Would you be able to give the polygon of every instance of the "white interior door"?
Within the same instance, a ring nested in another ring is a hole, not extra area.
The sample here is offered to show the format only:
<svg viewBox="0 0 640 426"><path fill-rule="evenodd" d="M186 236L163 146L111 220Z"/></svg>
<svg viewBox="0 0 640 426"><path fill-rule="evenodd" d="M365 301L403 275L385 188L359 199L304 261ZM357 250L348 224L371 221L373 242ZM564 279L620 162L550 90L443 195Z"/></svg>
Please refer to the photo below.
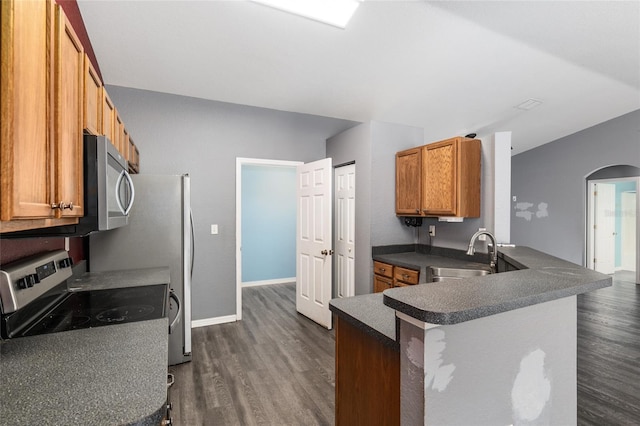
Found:
<svg viewBox="0 0 640 426"><path fill-rule="evenodd" d="M594 184L595 189L594 202L595 211L594 224L594 269L599 272L612 275L615 271L615 184L603 183Z"/></svg>
<svg viewBox="0 0 640 426"><path fill-rule="evenodd" d="M335 220L335 251L334 274L336 281L336 289L337 297L350 297L355 295L355 180L356 172L354 163L346 166L336 168L334 173L335 189L334 198Z"/></svg>
<svg viewBox="0 0 640 426"><path fill-rule="evenodd" d="M332 319L328 304L332 295L332 216L331 212L332 194L332 160L328 158L298 166L297 171L297 211L296 288L296 307L297 311L328 329L332 329Z"/></svg>
<svg viewBox="0 0 640 426"><path fill-rule="evenodd" d="M636 271L636 217L637 213L636 208L637 200L636 202L637 193L629 192L623 192L621 202L622 217L621 228L621 266L623 270L632 271Z"/></svg>

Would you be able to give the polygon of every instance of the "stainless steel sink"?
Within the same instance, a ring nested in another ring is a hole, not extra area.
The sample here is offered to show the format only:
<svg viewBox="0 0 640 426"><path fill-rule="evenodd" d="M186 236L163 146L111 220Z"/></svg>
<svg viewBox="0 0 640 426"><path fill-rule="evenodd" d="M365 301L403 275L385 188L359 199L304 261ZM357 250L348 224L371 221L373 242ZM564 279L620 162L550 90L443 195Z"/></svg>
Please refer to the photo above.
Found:
<svg viewBox="0 0 640 426"><path fill-rule="evenodd" d="M432 282L437 282L450 279L461 279L473 277L478 276L482 276L490 274L490 270L480 269L450 268L431 267Z"/></svg>

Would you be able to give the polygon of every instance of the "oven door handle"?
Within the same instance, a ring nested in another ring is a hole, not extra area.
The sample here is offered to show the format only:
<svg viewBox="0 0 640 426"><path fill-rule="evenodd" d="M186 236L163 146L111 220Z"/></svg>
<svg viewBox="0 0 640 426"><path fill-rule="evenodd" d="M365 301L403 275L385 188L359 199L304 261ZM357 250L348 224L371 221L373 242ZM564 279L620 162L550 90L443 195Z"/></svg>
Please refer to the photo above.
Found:
<svg viewBox="0 0 640 426"><path fill-rule="evenodd" d="M172 334L175 328L180 321L180 317L182 309L181 303L179 298L175 292L171 289L169 293L169 297L175 301L178 307L178 311L175 318L169 326L169 334Z"/></svg>

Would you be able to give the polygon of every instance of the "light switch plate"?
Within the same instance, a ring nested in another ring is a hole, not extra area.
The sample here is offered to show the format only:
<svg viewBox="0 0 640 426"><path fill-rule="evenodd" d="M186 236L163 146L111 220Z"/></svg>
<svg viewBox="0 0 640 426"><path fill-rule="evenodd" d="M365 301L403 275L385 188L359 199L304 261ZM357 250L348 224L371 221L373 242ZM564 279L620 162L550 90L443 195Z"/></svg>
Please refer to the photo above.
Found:
<svg viewBox="0 0 640 426"><path fill-rule="evenodd" d="M429 235L433 237L435 236L435 225L429 225Z"/></svg>
<svg viewBox="0 0 640 426"><path fill-rule="evenodd" d="M214 235L218 234L218 225L216 224L212 224L211 227L211 234Z"/></svg>

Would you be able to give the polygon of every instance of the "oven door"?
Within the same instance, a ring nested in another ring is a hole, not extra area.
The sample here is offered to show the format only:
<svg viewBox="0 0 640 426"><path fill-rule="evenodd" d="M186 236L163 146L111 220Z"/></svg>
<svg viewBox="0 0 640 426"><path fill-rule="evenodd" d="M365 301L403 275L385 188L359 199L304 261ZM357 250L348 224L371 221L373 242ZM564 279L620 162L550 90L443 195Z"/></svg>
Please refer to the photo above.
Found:
<svg viewBox="0 0 640 426"><path fill-rule="evenodd" d="M127 171L127 162L106 137L98 137L97 179L98 189L98 231L108 230L123 226L128 224L128 216L133 204L135 196L135 189L131 178Z"/></svg>

